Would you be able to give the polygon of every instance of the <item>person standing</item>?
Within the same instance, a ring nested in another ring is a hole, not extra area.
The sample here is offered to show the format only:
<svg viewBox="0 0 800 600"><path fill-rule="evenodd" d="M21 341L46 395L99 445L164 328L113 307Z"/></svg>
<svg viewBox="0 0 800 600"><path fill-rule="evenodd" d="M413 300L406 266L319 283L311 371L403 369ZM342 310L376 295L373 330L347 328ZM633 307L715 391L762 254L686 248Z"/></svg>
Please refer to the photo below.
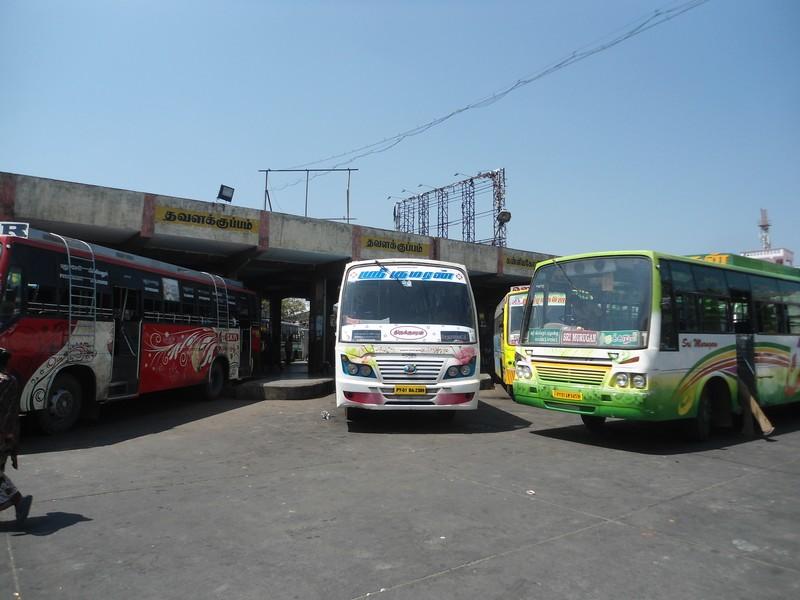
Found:
<svg viewBox="0 0 800 600"><path fill-rule="evenodd" d="M15 507L17 525L22 525L25 521L30 510L33 499L31 495L23 496L10 479L5 473L5 467L9 458L14 469L18 468L17 456L19 445L20 432L19 421L19 388L16 378L6 371L7 365L10 358L10 352L0 347L0 512L11 506Z"/></svg>

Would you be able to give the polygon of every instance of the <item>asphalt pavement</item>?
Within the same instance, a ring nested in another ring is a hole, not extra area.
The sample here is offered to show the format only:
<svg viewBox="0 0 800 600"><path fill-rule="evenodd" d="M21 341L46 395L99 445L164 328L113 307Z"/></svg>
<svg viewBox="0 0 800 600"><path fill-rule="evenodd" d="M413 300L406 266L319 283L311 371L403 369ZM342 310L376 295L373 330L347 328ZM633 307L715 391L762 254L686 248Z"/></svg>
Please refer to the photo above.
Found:
<svg viewBox="0 0 800 600"><path fill-rule="evenodd" d="M499 389L482 392L479 411L457 415L452 422L430 422L429 417L379 415L360 424L348 424L332 396L308 400L255 402L228 398L209 403L194 401L190 392L148 397L105 407L98 422L85 423L67 434L49 438L26 429L19 471L9 472L20 489L35 496L31 514L24 528L15 527L11 509L0 514L0 598L317 599L631 599L800 598L800 407L792 406L769 412L777 428L772 438L751 440L721 431L709 443L685 443L674 427L613 421L600 436L585 431L578 417L516 405Z"/></svg>

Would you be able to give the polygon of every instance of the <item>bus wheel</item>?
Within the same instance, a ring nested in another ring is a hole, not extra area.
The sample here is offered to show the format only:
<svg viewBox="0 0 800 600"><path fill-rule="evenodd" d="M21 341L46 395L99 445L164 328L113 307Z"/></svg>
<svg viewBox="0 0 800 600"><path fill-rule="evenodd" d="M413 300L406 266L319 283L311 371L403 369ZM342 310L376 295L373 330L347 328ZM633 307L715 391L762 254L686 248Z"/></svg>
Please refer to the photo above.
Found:
<svg viewBox="0 0 800 600"><path fill-rule="evenodd" d="M581 415L581 418L585 426L590 432L595 433L599 433L604 431L605 427L606 417L601 416L587 415Z"/></svg>
<svg viewBox="0 0 800 600"><path fill-rule="evenodd" d="M210 367L208 377L205 386L203 395L205 400L210 401L217 399L221 394L225 384L225 372L223 364L221 360L215 360Z"/></svg>
<svg viewBox="0 0 800 600"><path fill-rule="evenodd" d="M504 385L506 391L509 397L513 400L515 400L513 382L512 384L508 384Z"/></svg>
<svg viewBox="0 0 800 600"><path fill-rule="evenodd" d="M703 391L699 400L697 409L697 413L695 417L687 420L684 423L686 437L690 440L700 442L705 441L709 438L711 429L711 403L707 386Z"/></svg>
<svg viewBox="0 0 800 600"><path fill-rule="evenodd" d="M63 372L57 376L51 386L46 402L45 408L37 413L37 419L40 429L47 434L55 434L69 430L79 418L82 404L82 390L80 384L73 376Z"/></svg>

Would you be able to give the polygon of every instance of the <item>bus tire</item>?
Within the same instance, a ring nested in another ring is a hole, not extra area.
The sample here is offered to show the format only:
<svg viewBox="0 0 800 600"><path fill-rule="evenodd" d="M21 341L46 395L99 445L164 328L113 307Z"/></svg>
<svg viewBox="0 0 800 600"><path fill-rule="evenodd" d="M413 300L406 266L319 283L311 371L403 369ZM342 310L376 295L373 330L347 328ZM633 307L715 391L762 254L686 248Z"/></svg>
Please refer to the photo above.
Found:
<svg viewBox="0 0 800 600"><path fill-rule="evenodd" d="M504 386L505 390L510 398L511 399L515 401L514 390L513 382L512 384L505 384Z"/></svg>
<svg viewBox="0 0 800 600"><path fill-rule="evenodd" d="M39 427L43 432L51 435L69 430L77 421L81 413L83 392L78 379L67 373L61 373L54 379L49 391L44 409L37 412L37 420Z"/></svg>
<svg viewBox="0 0 800 600"><path fill-rule="evenodd" d="M712 408L708 386L703 391L698 402L697 413L695 417L688 419L684 422L684 431L687 438L692 441L701 442L708 440L711 430L712 416L711 412Z"/></svg>
<svg viewBox="0 0 800 600"><path fill-rule="evenodd" d="M209 369L208 376L203 391L203 398L207 401L212 401L217 399L221 394L226 381L224 365L222 360L218 359L214 361Z"/></svg>
<svg viewBox="0 0 800 600"><path fill-rule="evenodd" d="M600 433L604 431L605 427L606 417L602 416L588 415L580 415L585 427L592 433Z"/></svg>

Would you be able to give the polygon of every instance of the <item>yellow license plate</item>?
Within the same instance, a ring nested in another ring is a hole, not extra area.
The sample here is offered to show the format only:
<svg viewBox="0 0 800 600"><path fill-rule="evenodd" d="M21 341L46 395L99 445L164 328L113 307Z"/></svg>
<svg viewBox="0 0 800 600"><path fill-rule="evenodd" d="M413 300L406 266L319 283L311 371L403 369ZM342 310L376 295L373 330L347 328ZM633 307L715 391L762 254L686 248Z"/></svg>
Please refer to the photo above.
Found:
<svg viewBox="0 0 800 600"><path fill-rule="evenodd" d="M394 385L394 395L423 395L427 393L427 388L423 385Z"/></svg>
<svg viewBox="0 0 800 600"><path fill-rule="evenodd" d="M569 400L578 401L582 400L582 393L580 392L563 391L559 390L553 390L552 393L553 398Z"/></svg>

